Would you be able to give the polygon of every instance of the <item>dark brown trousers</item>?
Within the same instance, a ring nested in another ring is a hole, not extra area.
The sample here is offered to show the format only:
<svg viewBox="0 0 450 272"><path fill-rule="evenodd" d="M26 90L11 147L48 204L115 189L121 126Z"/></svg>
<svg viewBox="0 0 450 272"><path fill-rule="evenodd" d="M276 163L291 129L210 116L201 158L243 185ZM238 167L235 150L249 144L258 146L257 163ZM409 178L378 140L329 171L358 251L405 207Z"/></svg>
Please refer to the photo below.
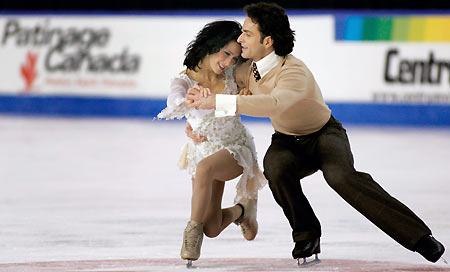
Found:
<svg viewBox="0 0 450 272"><path fill-rule="evenodd" d="M321 233L320 223L307 199L302 191L300 180L316 171L321 170L327 183L334 190L348 203L388 235L406 248L412 250L421 237L431 234L430 230L421 219L402 203L390 195L366 173L355 171L354 162L346 132L339 121L332 116L327 124L319 131L305 136L289 136L276 131L272 137L272 141L264 158L264 173L269 182L269 186L277 203L280 205L292 228L292 234L294 242L320 237Z"/></svg>

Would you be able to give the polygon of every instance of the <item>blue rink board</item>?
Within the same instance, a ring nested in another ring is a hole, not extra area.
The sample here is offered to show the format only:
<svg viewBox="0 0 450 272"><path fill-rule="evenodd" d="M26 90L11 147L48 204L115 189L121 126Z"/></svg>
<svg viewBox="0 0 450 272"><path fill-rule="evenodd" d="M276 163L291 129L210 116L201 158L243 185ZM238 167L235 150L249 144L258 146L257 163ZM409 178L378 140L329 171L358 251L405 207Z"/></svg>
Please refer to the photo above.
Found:
<svg viewBox="0 0 450 272"><path fill-rule="evenodd" d="M145 118L152 119L166 106L166 99L124 98L96 97L66 96L46 96L24 95L0 95L0 114L7 115L47 116L62 117L125 118ZM370 103L333 103L328 104L336 118L345 124L368 125L396 125L419 126L450 126L450 105L438 104L392 104ZM268 118L259 118L243 116L243 120L250 121L268 121Z"/></svg>

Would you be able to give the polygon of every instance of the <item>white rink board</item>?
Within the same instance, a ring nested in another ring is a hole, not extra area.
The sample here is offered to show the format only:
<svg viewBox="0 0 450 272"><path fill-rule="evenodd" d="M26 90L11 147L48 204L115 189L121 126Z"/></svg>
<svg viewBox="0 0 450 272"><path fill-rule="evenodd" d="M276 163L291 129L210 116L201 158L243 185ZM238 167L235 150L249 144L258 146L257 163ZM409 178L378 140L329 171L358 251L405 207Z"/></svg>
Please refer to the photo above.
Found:
<svg viewBox="0 0 450 272"><path fill-rule="evenodd" d="M182 63L187 45L206 23L220 19L235 20L242 23L244 19L243 15L179 16L98 16L78 15L66 16L50 15L10 16L0 15L0 73L3 79L0 83L0 93L10 94L27 93L42 95L71 95L96 96L141 97L159 98L167 96L169 80L183 69ZM443 70L440 84L422 84L418 82L406 85L388 83L383 80L386 70L386 64L390 55L389 73L390 77L397 77L400 61L418 61L429 62L430 58L447 62L450 58L450 43L400 42L351 42L335 41L335 17L331 15L290 15L291 28L296 31L296 42L293 54L304 61L313 72L327 101L362 102L371 102L374 98L393 93L404 98L413 96L420 102L438 96L444 97L438 102L448 104L450 92L450 69ZM28 87L20 69L29 62L29 54L36 57L35 69L29 69L36 74ZM54 50L59 36L50 34L59 30L66 40L76 41L68 44L60 51ZM86 44L90 37L94 37L93 42ZM84 52L88 56L81 57L79 52ZM97 71L93 71L90 65L96 67ZM398 53L389 55L393 51Z"/></svg>

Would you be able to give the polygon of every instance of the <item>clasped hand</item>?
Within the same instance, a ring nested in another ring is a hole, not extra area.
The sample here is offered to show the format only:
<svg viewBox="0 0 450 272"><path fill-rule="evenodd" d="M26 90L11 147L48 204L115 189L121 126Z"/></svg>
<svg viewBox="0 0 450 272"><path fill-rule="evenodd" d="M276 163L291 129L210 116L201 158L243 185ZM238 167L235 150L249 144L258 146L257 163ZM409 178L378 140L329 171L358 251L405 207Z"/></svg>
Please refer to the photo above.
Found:
<svg viewBox="0 0 450 272"><path fill-rule="evenodd" d="M196 85L193 87L188 89L186 98L186 102L189 108L202 109L208 109L207 104L204 102L207 102L206 99L207 98L213 94L209 88L206 88Z"/></svg>
<svg viewBox="0 0 450 272"><path fill-rule="evenodd" d="M215 94L211 92L209 88L204 88L200 86L196 85L195 87L189 88L187 93L186 100L187 105L189 108L204 109L209 109L208 106L207 99L210 98L211 108L215 108ZM193 140L194 143L197 144L207 140L206 136L198 135L193 132L192 128L188 122L186 122L186 135ZM251 91L245 88L239 92L239 95L252 95Z"/></svg>
<svg viewBox="0 0 450 272"><path fill-rule="evenodd" d="M216 105L216 94L212 92L209 88L206 88L196 85L193 87L188 89L186 99L187 106L190 108L201 109L215 109ZM251 91L244 87L239 93L239 95L252 95Z"/></svg>

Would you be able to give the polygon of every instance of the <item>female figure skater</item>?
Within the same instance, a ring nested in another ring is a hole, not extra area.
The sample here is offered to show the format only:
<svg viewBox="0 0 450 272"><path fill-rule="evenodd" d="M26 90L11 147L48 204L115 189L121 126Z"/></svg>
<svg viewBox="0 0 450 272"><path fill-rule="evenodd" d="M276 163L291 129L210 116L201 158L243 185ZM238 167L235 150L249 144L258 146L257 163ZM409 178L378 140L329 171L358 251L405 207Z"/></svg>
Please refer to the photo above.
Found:
<svg viewBox="0 0 450 272"><path fill-rule="evenodd" d="M212 92L218 94L239 94L233 75L235 64L240 61L241 47L236 40L241 33L241 27L239 23L232 21L217 21L208 24L198 33L196 37L188 46L183 64L188 68L173 79L170 86L171 90L167 100L167 107L159 114L157 118L173 119L187 117L187 129L198 135L206 137L206 141L195 143L189 138L179 162L180 168L187 169L192 176L193 187L191 205L191 217L184 232L180 258L188 260L188 266L192 265L192 261L198 259L204 234L209 237L216 237L232 222L240 225L244 236L248 240L253 240L257 233L256 209L257 193L267 182L259 168L253 138L249 132L243 125L239 116L223 117L215 117L215 110L203 110L191 109L187 108L186 94L190 88L197 88L205 92ZM236 188L235 206L223 209L221 205L225 182L241 176Z"/></svg>

